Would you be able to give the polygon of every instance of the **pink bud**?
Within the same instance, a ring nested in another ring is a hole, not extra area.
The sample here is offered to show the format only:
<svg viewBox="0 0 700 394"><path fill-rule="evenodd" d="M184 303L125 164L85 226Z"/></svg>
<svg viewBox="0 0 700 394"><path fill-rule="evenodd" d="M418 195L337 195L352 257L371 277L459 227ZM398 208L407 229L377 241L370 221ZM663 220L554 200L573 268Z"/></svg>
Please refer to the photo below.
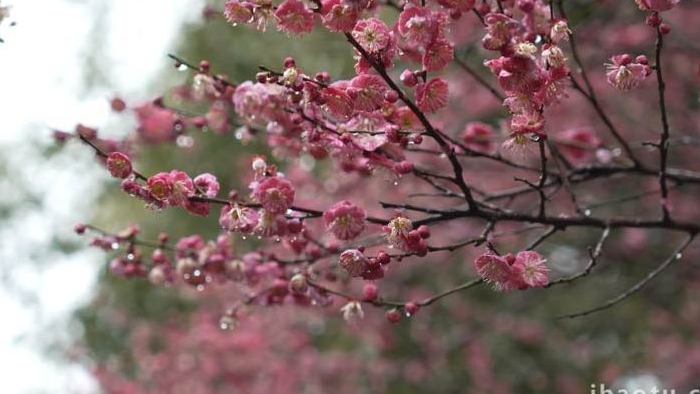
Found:
<svg viewBox="0 0 700 394"><path fill-rule="evenodd" d="M202 60L199 65L199 69L201 73L208 73L210 70L210 63L206 60Z"/></svg>
<svg viewBox="0 0 700 394"><path fill-rule="evenodd" d="M387 90L384 95L384 99L388 102L390 103L394 103L398 101L399 97L398 93L396 91L392 90Z"/></svg>
<svg viewBox="0 0 700 394"><path fill-rule="evenodd" d="M397 163L394 167L395 171L400 174L402 174L402 175L411 173L413 170L413 164L407 161L403 161L399 163Z"/></svg>
<svg viewBox="0 0 700 394"><path fill-rule="evenodd" d="M284 61L284 68L294 68L296 67L296 63L294 58L292 57L286 57Z"/></svg>
<svg viewBox="0 0 700 394"><path fill-rule="evenodd" d="M408 87L413 87L417 85L418 81L418 80L414 72L409 70L405 70L400 74L400 79L403 84Z"/></svg>
<svg viewBox="0 0 700 394"><path fill-rule="evenodd" d="M651 13L646 19L646 24L651 27L656 28L661 24L662 20L658 13Z"/></svg>
<svg viewBox="0 0 700 394"><path fill-rule="evenodd" d="M385 265L390 263L391 262L391 258L389 254L383 251L381 251L377 254L376 259L381 265Z"/></svg>
<svg viewBox="0 0 700 394"><path fill-rule="evenodd" d="M397 324L401 320L401 316L400 312L396 309L395 308L386 312L385 316L388 321L393 324Z"/></svg>
<svg viewBox="0 0 700 394"><path fill-rule="evenodd" d="M368 302L375 301L378 297L378 288L375 284L371 283L369 283L364 286L363 291L363 300L366 301L370 301Z"/></svg>
<svg viewBox="0 0 700 394"><path fill-rule="evenodd" d="M635 60L636 62L644 65L648 65L649 63L648 58L644 55L640 55L635 58Z"/></svg>
<svg viewBox="0 0 700 394"><path fill-rule="evenodd" d="M632 56L628 54L624 54L620 56L619 60L619 64L623 66L630 64L633 60Z"/></svg>
<svg viewBox="0 0 700 394"><path fill-rule="evenodd" d="M75 230L76 234L81 235L85 233L87 228L87 226L86 225L82 223L79 223L74 226L74 232Z"/></svg>
<svg viewBox="0 0 700 394"><path fill-rule="evenodd" d="M418 227L417 231L419 234L421 238L426 239L430 237L431 233L429 227L425 225L422 225Z"/></svg>
<svg viewBox="0 0 700 394"><path fill-rule="evenodd" d="M409 302L405 304L405 308L406 312L410 315L415 315L418 311L420 308L420 307L417 303L413 302Z"/></svg>

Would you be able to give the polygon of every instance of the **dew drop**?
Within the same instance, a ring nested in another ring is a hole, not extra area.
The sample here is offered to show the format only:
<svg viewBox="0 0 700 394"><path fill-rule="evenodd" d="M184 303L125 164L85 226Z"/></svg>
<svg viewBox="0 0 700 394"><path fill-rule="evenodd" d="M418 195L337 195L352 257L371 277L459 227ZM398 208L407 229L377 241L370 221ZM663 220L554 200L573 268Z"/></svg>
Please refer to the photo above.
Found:
<svg viewBox="0 0 700 394"><path fill-rule="evenodd" d="M135 256L133 253L128 253L126 257L127 257L127 260L132 261L134 260Z"/></svg>
<svg viewBox="0 0 700 394"><path fill-rule="evenodd" d="M233 330L236 327L237 323L235 317L225 315L220 318L219 323L219 328L223 331L229 331Z"/></svg>
<svg viewBox="0 0 700 394"><path fill-rule="evenodd" d="M612 153L614 157L618 157L622 154L622 150L619 148L614 148L612 151Z"/></svg>
<svg viewBox="0 0 700 394"><path fill-rule="evenodd" d="M177 145L182 148L189 148L193 146L194 144L194 140L193 138L189 136L182 135L177 137L176 142Z"/></svg>
<svg viewBox="0 0 700 394"><path fill-rule="evenodd" d="M113 250L115 250L119 248L119 243L117 242L115 242L110 245Z"/></svg>
<svg viewBox="0 0 700 394"><path fill-rule="evenodd" d="M683 257L682 253L677 253L675 256L676 259L679 260Z"/></svg>
<svg viewBox="0 0 700 394"><path fill-rule="evenodd" d="M188 68L185 64L179 63L176 68L179 71L186 71Z"/></svg>
<svg viewBox="0 0 700 394"><path fill-rule="evenodd" d="M204 285L201 284L196 286L196 290L200 292L204 290Z"/></svg>
<svg viewBox="0 0 700 394"><path fill-rule="evenodd" d="M584 212L584 215L588 217L589 216L591 216L591 211L590 209L586 209Z"/></svg>

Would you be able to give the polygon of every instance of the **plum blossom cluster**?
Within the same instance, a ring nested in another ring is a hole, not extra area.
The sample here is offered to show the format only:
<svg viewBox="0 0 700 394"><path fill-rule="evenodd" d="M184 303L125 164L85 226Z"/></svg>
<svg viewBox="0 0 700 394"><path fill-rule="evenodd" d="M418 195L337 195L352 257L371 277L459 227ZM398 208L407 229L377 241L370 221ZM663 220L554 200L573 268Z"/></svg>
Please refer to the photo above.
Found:
<svg viewBox="0 0 700 394"><path fill-rule="evenodd" d="M614 55L610 63L606 65L607 69L607 81L613 86L622 91L630 90L638 86L650 75L652 71L647 59L644 55L637 56L634 60L630 54Z"/></svg>
<svg viewBox="0 0 700 394"><path fill-rule="evenodd" d="M219 189L219 184L215 176L207 173L201 174L193 179L183 171L173 170L169 172L160 172L148 178L145 183L141 183L135 176L128 177L122 181L122 189L128 194L144 201L151 207L160 209L168 207L182 207L192 214L202 216L208 216L210 209L210 203L203 201L199 201L197 197L204 198L217 196Z"/></svg>
<svg viewBox="0 0 700 394"><path fill-rule="evenodd" d="M641 10L646 11L658 12L667 11L671 9L680 3L680 0L635 0L638 6Z"/></svg>
<svg viewBox="0 0 700 394"><path fill-rule="evenodd" d="M549 18L550 12L548 1L517 1L518 7L513 7L511 15L500 13L489 13L484 19L486 26L486 34L482 40L483 47L489 51L499 52L501 56L485 62L498 81L506 96L504 103L511 113L510 125L511 143L523 145L529 141L524 137L530 134L544 134L545 120L543 113L546 108L566 96L566 86L570 72L567 58L559 44L568 39L569 30L567 20L553 20Z"/></svg>
<svg viewBox="0 0 700 394"><path fill-rule="evenodd" d="M156 211L168 209L219 219L219 234L204 237L191 228L184 237L159 236L154 242L134 226L113 234L80 224L75 231L89 234L93 245L115 255L108 268L115 276L176 287L202 305L185 326L180 319L144 333L138 322L113 319L135 333L129 341L140 373L126 377L114 373L114 359L99 363L98 377L106 389L129 392L213 391L233 386L244 392L382 392L395 390L428 391L435 386L458 392L467 383L477 392L555 392L575 394L586 384L579 376L597 376L610 383L624 376L624 367L610 360L609 349L537 320L529 308L570 319L611 308L654 286L672 283L674 297L687 291L687 303L679 314L634 305L652 323L651 356L644 366L678 387L695 383L700 353L685 334L696 328L700 309L692 301L698 287L690 267L676 262L697 259L698 249L688 247L700 230L696 192L700 177L695 167L697 115L686 107L699 78L685 39L700 34L700 7L692 2L632 0L602 2L526 0L349 1L345 0L226 0L224 14L232 23L275 28L294 37L325 29L347 42L347 60L356 66L349 74L331 75L302 54L261 68L234 82L204 61L198 64L174 57L177 69L193 71L185 84L151 101L135 105L116 98L111 103L113 110L135 118L137 126L125 140L109 140L82 124L73 132L55 132L56 140L79 139L98 151L98 159L128 192ZM136 168L151 144L170 144L187 159L204 150L188 148L209 143L197 131L222 134L217 175L186 173L176 166L145 175ZM531 360L533 347L541 351L577 350L582 356L545 376L509 370L522 359ZM609 283L589 309L573 310L596 283ZM607 281L611 266L631 258L645 262L624 268L625 280ZM420 313L410 327L367 329L380 319L399 324ZM505 138L511 146L540 148L516 157L499 148ZM354 324L322 324L320 316L340 317ZM514 306L500 301L513 296L535 300ZM414 360L383 363L382 355L394 361L397 355L416 354ZM454 361L458 377L445 373L444 360ZM563 292L536 291L576 281ZM484 284L498 297L468 291ZM489 346L505 337L516 346ZM327 342L333 345L319 351L310 344ZM240 150L221 153L225 144Z"/></svg>
<svg viewBox="0 0 700 394"><path fill-rule="evenodd" d="M416 229L413 228L413 224L410 219L400 216L390 221L383 229L388 243L392 247L402 251L414 253L420 256L425 256L428 251L426 240L431 235L429 227L425 225L421 225Z"/></svg>
<svg viewBox="0 0 700 394"><path fill-rule="evenodd" d="M124 251L119 256L112 260L109 266L111 272L115 275L126 278L146 278L155 286L183 284L201 291L209 286L233 282L250 289L256 289L244 302L262 305L293 303L307 306L312 303L326 305L330 302L328 294L307 284L306 275L294 270L287 270L274 261L260 253L246 253L242 255L235 253L231 236L227 234L222 234L214 240L206 240L197 234L180 238L174 245L168 243L169 237L165 232L160 235L157 242L145 242L137 238L140 231L138 227L132 226L116 234L111 234L92 226L79 224L74 230L79 234L96 233L90 244L108 251ZM234 311L225 316L227 320L236 319L235 307ZM154 248L149 257L145 255L142 248Z"/></svg>
<svg viewBox="0 0 700 394"><path fill-rule="evenodd" d="M265 130L271 147L281 154L297 156L307 152L318 160L331 156L344 171L368 174L379 167L398 175L410 173L413 168L397 148L422 139L417 126L409 132L402 132L396 123L410 116L406 108L396 105L396 98L389 94L384 82L380 77L370 74L361 74L349 81L338 81L331 83L327 75L322 73L312 78L305 75L295 66L293 61L288 61L284 72L280 76L264 72L257 77L260 82L244 82L237 87L233 96L233 102L236 112L246 123L246 127ZM418 123L411 118L412 125Z"/></svg>
<svg viewBox="0 0 700 394"><path fill-rule="evenodd" d="M297 218L288 218L286 214L294 201L295 190L291 182L275 171L274 167L268 167L262 159L256 159L252 166L259 169L256 173L256 179L250 184L252 205L240 202L235 199L222 207L219 219L220 225L226 230L247 235L253 234L263 237L278 237L297 234L302 230L302 222Z"/></svg>
<svg viewBox="0 0 700 394"><path fill-rule="evenodd" d="M376 257L367 257L361 249L349 249L342 252L339 257L339 266L351 277L361 277L366 280L376 280L384 277L385 270L385 266L391 262L390 256L385 252L379 252Z"/></svg>
<svg viewBox="0 0 700 394"><path fill-rule="evenodd" d="M482 255L475 260L475 267L480 276L497 290L503 292L508 292L516 290L523 290L536 287L545 287L548 283L548 274L549 270L546 264L546 259L541 255L534 251L522 251L515 255L509 254L504 256L500 256L492 252L488 252Z"/></svg>
<svg viewBox="0 0 700 394"><path fill-rule="evenodd" d="M427 4L410 1L400 5L389 3L399 13L392 24L379 17L377 2L337 0L318 1L286 0L277 5L267 0L227 0L223 12L228 22L265 28L270 22L289 35L303 35L318 27L340 34L354 54L354 74L334 78L326 71L306 70L289 56L277 67L262 66L251 80L233 83L204 60L196 66L176 57L177 66L194 71L191 82L175 89L171 96L132 107L117 97L111 103L113 111L133 113L139 126L125 142L100 139L94 129L79 125L74 133L55 132L57 140L77 138L93 147L111 175L121 181L122 190L154 209L180 208L196 216L208 216L216 205L221 234L210 242L195 234L168 245L164 239L152 244L137 238L138 231L115 235L103 232L92 243L107 250L126 249L111 265L112 272L123 277L147 277L156 285L184 283L198 289L232 281L244 288L243 304L328 305L341 298L346 321L364 317L363 303L386 309L386 320L396 322L441 298L484 282L503 293L551 285L546 258L531 247L512 247L522 252L500 256L491 245L509 223L544 232L536 244L569 227L600 229L635 227L680 230L694 236L700 229L696 224L673 220L668 209L668 183L700 183L700 176L677 169L667 170L669 132L660 63L663 36L670 32L658 14L677 6L677 1L636 1L658 35L655 66L644 56L614 55L603 77L617 90L632 90L657 73L664 131L660 144L661 160L652 165L639 159L605 112L581 61L562 5L557 13L548 0L489 1L441 0ZM208 173L193 176L175 168L147 176L134 169L132 144L175 143L185 149L195 142L187 133L197 130L234 134L237 140L263 139L274 161L259 155L243 155L248 169L239 172L247 190L222 190L216 176ZM462 260L472 263L480 277L419 301L386 301L377 284L402 267L401 261L488 244L491 251L476 258L466 253ZM477 39L487 56L482 69L497 81L494 88L465 62L460 63L509 111L506 117L463 120L460 108L451 108L452 78L445 71L455 60L454 25L473 13ZM620 175L653 177L659 182L664 218L654 219L592 217L582 202L581 183ZM567 124L552 138L545 127L571 91L579 91L635 165L627 167L606 148L606 140L594 126ZM539 155L515 162L497 152L501 120L507 135L505 146L520 147L538 141ZM250 251L243 251L232 241L258 238ZM189 105L207 110L203 115L176 108ZM155 247L149 263L143 258L142 247ZM363 292L340 290L361 283ZM386 184L397 186L387 194Z"/></svg>

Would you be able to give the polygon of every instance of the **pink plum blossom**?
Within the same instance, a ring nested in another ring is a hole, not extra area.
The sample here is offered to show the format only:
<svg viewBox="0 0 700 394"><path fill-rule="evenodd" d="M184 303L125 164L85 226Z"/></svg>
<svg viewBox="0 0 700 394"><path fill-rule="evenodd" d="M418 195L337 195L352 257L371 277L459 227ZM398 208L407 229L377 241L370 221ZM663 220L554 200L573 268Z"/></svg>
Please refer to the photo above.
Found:
<svg viewBox="0 0 700 394"><path fill-rule="evenodd" d="M355 238L364 231L366 215L365 210L353 204L346 199L335 204L323 213L323 217L326 227L338 240L350 240Z"/></svg>

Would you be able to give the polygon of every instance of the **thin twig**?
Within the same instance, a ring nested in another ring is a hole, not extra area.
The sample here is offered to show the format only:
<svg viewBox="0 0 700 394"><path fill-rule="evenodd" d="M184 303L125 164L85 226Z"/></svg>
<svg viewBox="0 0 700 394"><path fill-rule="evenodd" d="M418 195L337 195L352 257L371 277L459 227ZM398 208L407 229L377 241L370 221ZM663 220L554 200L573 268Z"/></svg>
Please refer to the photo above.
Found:
<svg viewBox="0 0 700 394"><path fill-rule="evenodd" d="M392 90L398 94L400 100L414 113L426 130L427 134L435 140L443 151L447 156L453 169L454 180L455 184L459 187L471 209L477 209L478 205L473 196L470 188L466 183L464 179L462 166L455 154L455 150L445 140L442 135L431 123L423 112L403 91L393 80L388 74L383 65L377 62L375 58L364 49L354 38L350 33L345 33L346 38L365 60L367 60Z"/></svg>
<svg viewBox="0 0 700 394"><path fill-rule="evenodd" d="M574 34L570 31L568 34L570 46L573 58L579 69L579 72L587 89L583 88L572 75L571 80L575 89L584 95L614 137L632 161L636 167L642 166L634 155L627 141L622 136L601 107L594 89L589 79L582 60L579 55ZM558 5L561 15L564 19L568 19L563 4L563 0L558 0Z"/></svg>
<svg viewBox="0 0 700 394"><path fill-rule="evenodd" d="M658 85L659 105L661 116L662 130L660 142L658 146L660 153L660 160L659 179L661 191L661 204L663 219L668 221L671 220L668 205L667 167L670 131L665 98L665 82L663 78L662 63L663 35L659 26L657 29L657 37L655 59L655 67Z"/></svg>
<svg viewBox="0 0 700 394"><path fill-rule="evenodd" d="M627 299L639 291L643 288L661 273L669 267L675 262L679 261L682 257L682 253L692 242L695 234L691 234L669 257L653 270L646 275L643 279L622 293L597 307L571 314L569 314L558 317L558 319L571 319L588 315L608 309Z"/></svg>
<svg viewBox="0 0 700 394"><path fill-rule="evenodd" d="M565 283L570 283L582 277L589 275L593 268L597 265L598 259L602 251L602 248L610 233L610 228L603 229L603 231L598 241L593 249L589 248L588 250L589 256L589 262L584 270L576 274L569 277L559 279L548 283L545 287L549 287Z"/></svg>
<svg viewBox="0 0 700 394"><path fill-rule="evenodd" d="M556 233L561 229L555 226L551 226L546 232L541 235L530 244L525 250L533 250L543 242L550 237Z"/></svg>

